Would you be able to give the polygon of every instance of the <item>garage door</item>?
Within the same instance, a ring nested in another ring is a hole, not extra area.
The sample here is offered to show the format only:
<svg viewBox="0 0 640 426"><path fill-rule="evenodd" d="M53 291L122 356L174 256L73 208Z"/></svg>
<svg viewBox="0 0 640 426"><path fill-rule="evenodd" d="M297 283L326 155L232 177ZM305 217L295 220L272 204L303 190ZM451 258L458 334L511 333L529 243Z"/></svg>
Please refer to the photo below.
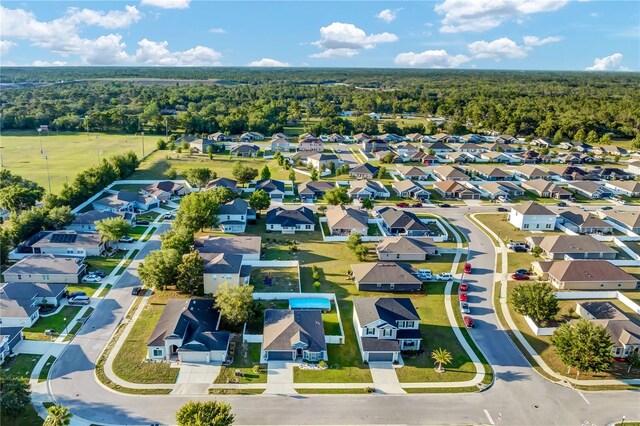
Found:
<svg viewBox="0 0 640 426"><path fill-rule="evenodd" d="M268 360L275 361L282 361L286 360L288 361L293 360L293 352L289 351L269 351L268 354Z"/></svg>
<svg viewBox="0 0 640 426"><path fill-rule="evenodd" d="M368 361L371 362L386 362L384 361L392 362L393 360L393 353L374 353L370 352L368 357Z"/></svg>
<svg viewBox="0 0 640 426"><path fill-rule="evenodd" d="M206 363L210 361L209 356L209 352L189 352L185 351L179 353L179 357L182 362L199 362Z"/></svg>

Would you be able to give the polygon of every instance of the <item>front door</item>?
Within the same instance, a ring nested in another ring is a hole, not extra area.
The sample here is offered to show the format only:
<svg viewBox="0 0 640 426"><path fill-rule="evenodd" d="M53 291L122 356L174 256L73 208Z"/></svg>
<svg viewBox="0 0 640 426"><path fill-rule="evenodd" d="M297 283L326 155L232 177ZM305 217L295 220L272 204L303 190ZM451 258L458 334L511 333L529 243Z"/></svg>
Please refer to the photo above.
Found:
<svg viewBox="0 0 640 426"><path fill-rule="evenodd" d="M297 348L296 351L296 358L301 357L302 357L303 353L303 352L302 348Z"/></svg>

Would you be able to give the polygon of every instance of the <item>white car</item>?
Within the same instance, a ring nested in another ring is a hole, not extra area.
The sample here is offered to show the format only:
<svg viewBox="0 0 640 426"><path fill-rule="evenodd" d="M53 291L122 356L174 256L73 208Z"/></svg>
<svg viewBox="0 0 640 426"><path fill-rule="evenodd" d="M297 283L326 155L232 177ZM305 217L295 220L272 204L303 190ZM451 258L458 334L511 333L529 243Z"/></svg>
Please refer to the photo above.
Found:
<svg viewBox="0 0 640 426"><path fill-rule="evenodd" d="M119 242L126 243L132 243L134 240L135 239L129 236L124 236L119 239Z"/></svg>
<svg viewBox="0 0 640 426"><path fill-rule="evenodd" d="M435 279L438 281L448 281L453 279L453 274L449 273L442 273L435 275Z"/></svg>
<svg viewBox="0 0 640 426"><path fill-rule="evenodd" d="M83 282L88 283L98 283L102 281L102 278L96 275L88 274L89 275L85 275L82 279Z"/></svg>
<svg viewBox="0 0 640 426"><path fill-rule="evenodd" d="M418 269L417 277L423 280L428 280L432 279L432 274L431 270L425 269L420 269L419 271Z"/></svg>
<svg viewBox="0 0 640 426"><path fill-rule="evenodd" d="M165 219L171 219L173 216L173 212L168 212L170 213L166 213L164 216Z"/></svg>

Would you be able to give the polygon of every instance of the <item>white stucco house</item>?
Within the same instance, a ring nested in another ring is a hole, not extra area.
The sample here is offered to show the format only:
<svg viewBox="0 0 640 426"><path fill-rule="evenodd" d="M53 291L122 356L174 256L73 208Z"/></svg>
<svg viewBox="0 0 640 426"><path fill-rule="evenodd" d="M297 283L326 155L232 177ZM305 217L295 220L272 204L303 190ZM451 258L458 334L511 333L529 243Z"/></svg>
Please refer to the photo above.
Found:
<svg viewBox="0 0 640 426"><path fill-rule="evenodd" d="M510 223L518 229L522 230L543 231L553 231L555 227L557 216L554 212L539 204L534 202L527 202L522 204L511 207L508 218Z"/></svg>

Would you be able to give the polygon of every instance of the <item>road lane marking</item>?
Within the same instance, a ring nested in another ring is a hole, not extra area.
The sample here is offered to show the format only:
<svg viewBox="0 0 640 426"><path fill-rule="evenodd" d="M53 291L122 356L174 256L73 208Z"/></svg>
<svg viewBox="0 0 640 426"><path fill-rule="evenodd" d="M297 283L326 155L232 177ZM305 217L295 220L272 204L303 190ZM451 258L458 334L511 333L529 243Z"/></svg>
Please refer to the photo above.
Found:
<svg viewBox="0 0 640 426"><path fill-rule="evenodd" d="M486 409L484 409L484 412L488 420L491 425L495 425L495 423L492 418L488 410Z"/></svg>
<svg viewBox="0 0 640 426"><path fill-rule="evenodd" d="M588 405L590 405L590 403L582 392L578 391L577 392Z"/></svg>

